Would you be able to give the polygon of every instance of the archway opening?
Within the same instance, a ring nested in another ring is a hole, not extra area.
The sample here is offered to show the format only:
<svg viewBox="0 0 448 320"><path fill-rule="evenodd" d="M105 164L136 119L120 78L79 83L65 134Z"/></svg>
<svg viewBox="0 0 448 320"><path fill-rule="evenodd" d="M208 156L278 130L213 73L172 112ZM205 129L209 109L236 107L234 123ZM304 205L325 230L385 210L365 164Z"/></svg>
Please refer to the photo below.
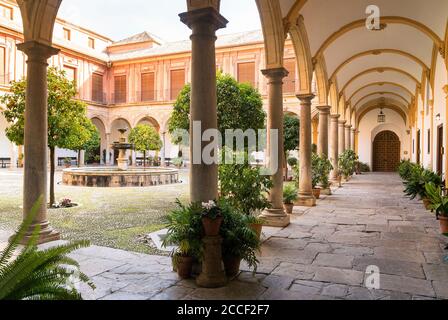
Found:
<svg viewBox="0 0 448 320"><path fill-rule="evenodd" d="M401 144L399 137L395 133L391 131L381 131L375 138L373 144L373 172L395 172L400 164Z"/></svg>

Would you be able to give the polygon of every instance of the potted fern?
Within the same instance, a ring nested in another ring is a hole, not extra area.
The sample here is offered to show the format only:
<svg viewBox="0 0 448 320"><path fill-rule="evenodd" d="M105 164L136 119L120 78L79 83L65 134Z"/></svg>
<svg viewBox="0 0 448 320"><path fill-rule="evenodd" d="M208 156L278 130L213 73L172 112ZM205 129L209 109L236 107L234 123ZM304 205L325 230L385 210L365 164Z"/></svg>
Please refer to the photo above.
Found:
<svg viewBox="0 0 448 320"><path fill-rule="evenodd" d="M251 222L249 216L241 214L229 207L227 209L223 209L223 214L224 220L221 229L221 234L223 238L222 248L223 258L223 262L227 276L231 278L237 276L240 271L240 265L242 260L246 261L249 267L254 269L254 273L257 268L258 262L256 254L260 247L261 242L256 232L251 227Z"/></svg>
<svg viewBox="0 0 448 320"><path fill-rule="evenodd" d="M441 234L448 235L448 197L443 195L441 187L436 185L432 182L428 182L425 186L427 196L430 201L430 206L431 211L435 212L437 220L439 220L441 230Z"/></svg>
<svg viewBox="0 0 448 320"><path fill-rule="evenodd" d="M171 253L173 264L173 268L178 274L181 279L186 279L191 277L194 262L199 262L202 258L202 235L203 235L201 214L203 210L202 206L198 204L191 204L188 206L183 205L179 200L176 200L177 208L171 211L167 218L168 220L168 231L166 236L163 241L163 246L168 247L173 245L178 247Z"/></svg>
<svg viewBox="0 0 448 320"><path fill-rule="evenodd" d="M39 227L35 227L31 238L15 258L13 256L15 252L23 241L26 234L32 227L32 223L43 200L42 196L35 205L14 236L10 238L9 242L5 249L0 252L0 300L82 300L82 296L74 286L74 281L79 281L87 284L90 288L95 289L94 285L85 274L79 271L79 264L67 255L78 249L90 246L89 241L77 241L43 250L39 250L37 246L38 236L40 229Z"/></svg>
<svg viewBox="0 0 448 320"><path fill-rule="evenodd" d="M284 207L287 214L292 214L294 205L294 203L298 198L297 189L291 184L287 184L284 186L283 193L283 197Z"/></svg>

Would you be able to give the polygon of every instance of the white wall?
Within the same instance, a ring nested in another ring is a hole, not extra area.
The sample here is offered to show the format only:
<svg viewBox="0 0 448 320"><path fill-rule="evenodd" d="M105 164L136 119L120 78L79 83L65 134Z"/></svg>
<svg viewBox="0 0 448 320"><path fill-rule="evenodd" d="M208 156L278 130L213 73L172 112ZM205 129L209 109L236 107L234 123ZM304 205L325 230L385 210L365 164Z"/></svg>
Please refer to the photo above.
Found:
<svg viewBox="0 0 448 320"><path fill-rule="evenodd" d="M10 158L11 156L11 144L9 140L7 139L5 131L7 126L7 124L6 120L0 110L0 158Z"/></svg>
<svg viewBox="0 0 448 320"><path fill-rule="evenodd" d="M438 55L438 60L437 60L435 77L434 100L434 121L433 158L434 170L438 169L437 168L437 159L438 149L437 132L437 128L442 124L444 128L444 133L443 138L444 142L445 150L447 145L446 136L446 131L447 127L446 120L446 95L443 89L443 85L448 84L448 77L443 58ZM445 154L443 158L443 172L447 171L446 170L445 164L446 154L446 150ZM436 116L440 113L440 120L436 120Z"/></svg>
<svg viewBox="0 0 448 320"><path fill-rule="evenodd" d="M359 124L359 135L358 152L360 161L369 164L370 168L372 165L373 153L372 155L373 142L377 134L383 131L393 131L400 138L401 146L401 158L407 158L411 151L409 150L410 142L410 138L407 133L405 123L402 117L394 111L389 109L384 109L383 111L386 116L386 122L380 125L377 121L379 109L375 109L366 114ZM405 154L406 151L408 155Z"/></svg>

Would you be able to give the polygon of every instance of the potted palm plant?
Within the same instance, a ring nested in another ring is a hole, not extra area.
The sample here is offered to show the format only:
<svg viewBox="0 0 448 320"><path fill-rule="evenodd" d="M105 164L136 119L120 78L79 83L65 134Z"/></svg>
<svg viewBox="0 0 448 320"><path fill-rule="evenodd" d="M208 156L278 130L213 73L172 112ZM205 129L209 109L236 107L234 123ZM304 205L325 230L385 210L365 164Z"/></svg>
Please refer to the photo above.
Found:
<svg viewBox="0 0 448 320"><path fill-rule="evenodd" d="M202 242L203 229L201 215L203 211L202 205L196 204L191 204L188 206L183 205L179 200L176 200L177 208L170 212L167 218L168 220L168 231L166 236L163 241L163 247L174 246L178 247L171 253L173 264L173 268L178 274L180 278L185 279L190 278L192 271L194 262L201 261L203 249Z"/></svg>
<svg viewBox="0 0 448 320"><path fill-rule="evenodd" d="M442 235L448 235L448 197L443 195L442 190L440 186L435 186L437 185L432 182L425 184L426 194L430 201L430 207L431 211L435 212L436 216L439 221Z"/></svg>
<svg viewBox="0 0 448 320"><path fill-rule="evenodd" d="M284 187L283 193L283 197L284 207L287 214L292 214L294 205L294 203L298 198L297 190L294 185L290 184L286 184Z"/></svg>

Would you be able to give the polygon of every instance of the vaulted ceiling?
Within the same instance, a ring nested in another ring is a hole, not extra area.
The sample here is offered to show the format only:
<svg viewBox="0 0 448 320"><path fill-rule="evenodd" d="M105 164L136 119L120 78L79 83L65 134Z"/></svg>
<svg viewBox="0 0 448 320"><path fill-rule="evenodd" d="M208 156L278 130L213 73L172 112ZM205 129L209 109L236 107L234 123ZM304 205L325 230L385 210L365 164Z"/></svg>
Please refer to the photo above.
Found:
<svg viewBox="0 0 448 320"><path fill-rule="evenodd" d="M328 83L336 83L339 95L346 103L359 112L373 103L389 103L402 110L409 107L424 78L430 75L431 68L434 64L434 58L438 55L445 57L445 40L447 28L448 0L376 0L374 4L380 9L381 25L380 30L369 30L366 26L366 18L370 15L365 11L373 2L369 0L346 0L342 1L326 0L278 0L285 25L295 25L300 17L308 34L309 52L314 62L323 61Z"/></svg>

